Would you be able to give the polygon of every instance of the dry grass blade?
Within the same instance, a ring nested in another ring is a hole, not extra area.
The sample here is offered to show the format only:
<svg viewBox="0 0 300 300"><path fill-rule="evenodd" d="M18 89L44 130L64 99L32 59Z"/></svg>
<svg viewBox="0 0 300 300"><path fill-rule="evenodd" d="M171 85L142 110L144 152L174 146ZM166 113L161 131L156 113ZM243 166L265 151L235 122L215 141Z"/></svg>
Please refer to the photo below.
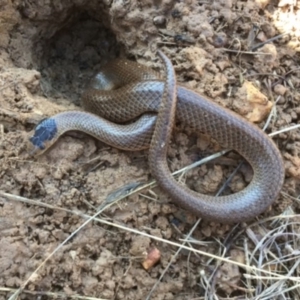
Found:
<svg viewBox="0 0 300 300"><path fill-rule="evenodd" d="M46 292L41 291L37 291L23 290L26 294L36 296L36 299L40 299L41 296L46 296L51 297L54 299L60 298L62 299L66 298L66 295L62 293ZM89 300L109 300L107 299L102 298L96 297L98 298L93 297L77 295L67 295L68 299L73 299L78 300L76 299ZM13 292L15 293L19 290L11 288L0 287L0 292Z"/></svg>
<svg viewBox="0 0 300 300"><path fill-rule="evenodd" d="M292 130L294 130L300 128L300 124L296 124L298 125L291 126L286 128L284 128L280 130L269 134L270 137L272 137L279 134L291 131Z"/></svg>

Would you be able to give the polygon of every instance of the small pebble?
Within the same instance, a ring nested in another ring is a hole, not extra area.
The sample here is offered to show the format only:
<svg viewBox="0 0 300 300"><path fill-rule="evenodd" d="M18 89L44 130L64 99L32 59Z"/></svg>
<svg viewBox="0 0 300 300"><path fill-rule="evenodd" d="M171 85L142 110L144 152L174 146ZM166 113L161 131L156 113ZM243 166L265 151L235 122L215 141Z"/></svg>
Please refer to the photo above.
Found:
<svg viewBox="0 0 300 300"><path fill-rule="evenodd" d="M166 24L166 18L163 16L157 16L153 18L153 24L158 26L162 26Z"/></svg>
<svg viewBox="0 0 300 300"><path fill-rule="evenodd" d="M278 84L274 87L274 91L277 95L281 95L282 96L286 93L287 89L287 88L280 84Z"/></svg>
<svg viewBox="0 0 300 300"><path fill-rule="evenodd" d="M215 47L217 48L224 47L227 43L227 37L225 33L219 33L215 35L214 36L212 42Z"/></svg>
<svg viewBox="0 0 300 300"><path fill-rule="evenodd" d="M180 18L182 14L181 13L178 9L174 9L171 13L172 17L175 18Z"/></svg>

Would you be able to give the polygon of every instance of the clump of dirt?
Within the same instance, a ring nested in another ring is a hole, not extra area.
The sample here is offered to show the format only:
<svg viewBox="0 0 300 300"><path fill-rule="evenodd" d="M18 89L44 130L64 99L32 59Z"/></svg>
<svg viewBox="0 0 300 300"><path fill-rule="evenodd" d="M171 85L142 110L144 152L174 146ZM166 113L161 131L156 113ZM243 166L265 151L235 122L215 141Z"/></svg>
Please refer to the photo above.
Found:
<svg viewBox="0 0 300 300"><path fill-rule="evenodd" d="M92 215L111 192L135 182L148 182L150 178L146 151L128 153L108 146L86 135L64 135L50 150L40 157L29 158L26 147L28 134L40 120L65 110L80 110L80 97L88 81L101 66L115 57L127 57L159 71L161 65L153 49L161 48L173 62L179 82L246 117L250 116L263 126L271 105L276 102L276 114L268 128L269 132L299 123L300 84L299 73L299 30L288 24L289 32L284 31L284 14L298 21L300 8L289 3L277 5L277 1L239 1L235 0L201 1L82 1L5 1L1 4L0 69L0 288L18 288L60 243L84 222L84 218L62 211L11 201L12 196L39 200L52 205ZM25 288L31 292L20 296L27 299L36 299L36 293L51 292L111 299L145 299L176 251L176 247L109 226L89 223L44 266ZM130 196L126 200L108 208L102 216L117 223L172 241L182 240L196 221L196 217L174 205L167 196L156 187ZM172 266L152 295L152 299L188 299L202 297L207 293L203 272L209 277L212 271L207 258L183 251L173 262ZM298 195L300 174L299 145L300 129L279 134L274 139L284 158L286 169L286 181L282 190L290 197L281 196L265 215L270 216L280 213L291 203L296 211L298 203L292 203L291 197ZM179 123L169 150L170 170L174 171L189 164L206 155L220 149L219 145L204 134L195 133L191 128L182 128ZM188 186L199 192L215 194L238 164L239 157L234 153L191 171L183 178ZM225 263L214 278L218 294L225 297L245 295L241 269ZM233 226L203 221L193 234L193 238L204 242L194 247L210 253L218 253L219 245L214 238L224 239ZM241 191L251 179L252 170L245 164L234 177L224 193ZM144 270L141 263L145 252L154 247L161 251L161 261L148 271ZM261 94L262 102L251 104L247 101L248 91L245 82ZM232 247L241 250L239 239ZM0 299L7 299L8 293L2 293Z"/></svg>

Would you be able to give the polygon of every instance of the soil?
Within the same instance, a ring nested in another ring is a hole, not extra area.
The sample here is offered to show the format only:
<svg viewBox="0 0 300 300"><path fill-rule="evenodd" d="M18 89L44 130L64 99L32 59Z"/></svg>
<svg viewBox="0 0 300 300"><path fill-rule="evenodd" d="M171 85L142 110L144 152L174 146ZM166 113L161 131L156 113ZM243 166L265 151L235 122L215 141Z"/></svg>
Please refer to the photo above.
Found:
<svg viewBox="0 0 300 300"><path fill-rule="evenodd" d="M88 81L101 66L116 57L126 57L159 71L162 65L152 49L161 48L173 62L179 82L243 116L263 127L271 108L277 99L275 117L268 126L267 133L298 124L300 112L300 25L300 1L247 0L185 1L160 0L152 1L121 0L81 1L20 1L3 0L0 6L0 256L0 287L8 290L0 289L0 299L7 299L13 288L19 288L58 245L84 222L83 218L69 213L9 200L3 193L42 201L49 204L92 215L109 194L130 183L151 181L146 151L131 153L112 148L86 135L65 134L49 151L39 157L29 158L26 143L31 132L40 120L66 110L80 110L80 98ZM23 292L19 297L23 299L36 299L37 295L49 292L70 296L75 295L105 299L145 299L177 249L173 246L100 223L90 223L53 256L24 289L35 293ZM196 217L174 205L168 197L157 187L133 195L106 210L101 216L116 223L173 241L180 242L196 222ZM210 259L182 250L150 299L204 299L207 295L203 271L209 277L212 271ZM290 205L296 213L300 205L291 197L298 197L300 190L300 129L275 135L274 140L281 152L285 163L286 178L280 197L262 217L279 215ZM178 124L169 151L170 168L173 172L221 148L204 134L199 134ZM215 195L241 159L235 154L231 154L189 172L183 178L188 186L200 192ZM193 234L193 238L201 242L193 247L217 255L221 245L216 240L224 241L234 226L202 221ZM230 264L224 264L215 279L216 293L219 297L244 295L245 282L241 278L242 270ZM251 168L245 164L234 177L224 193L231 193L243 189L251 179ZM146 253L156 247L161 255L160 262L146 271L142 264ZM233 243L227 256L236 259L243 255L243 237ZM254 88L257 102L250 100ZM44 294L43 299L53 298Z"/></svg>

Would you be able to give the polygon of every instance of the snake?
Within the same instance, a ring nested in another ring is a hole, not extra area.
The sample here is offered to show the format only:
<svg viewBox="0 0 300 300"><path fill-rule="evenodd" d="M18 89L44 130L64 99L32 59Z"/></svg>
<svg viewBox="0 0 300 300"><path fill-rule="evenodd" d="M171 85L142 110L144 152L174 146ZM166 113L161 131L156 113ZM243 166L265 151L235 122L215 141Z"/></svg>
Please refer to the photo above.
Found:
<svg viewBox="0 0 300 300"><path fill-rule="evenodd" d="M162 61L165 72L164 76L141 64L121 58L110 62L100 70L93 78L82 96L82 103L85 111L65 111L49 117L37 124L32 135L29 140L35 154L41 154L54 144L61 135L67 131L76 130L84 132L114 147L129 151L135 151L149 148L149 166L151 174L156 180L159 186L171 199L174 203L197 216L207 220L227 224L248 221L263 213L277 199L284 181L284 164L280 153L274 142L258 127L232 111L222 107L212 100L197 93L177 83L174 68L171 61L162 51L158 50L158 55ZM199 193L190 189L185 185L177 182L172 176L168 166L167 153L174 125L176 121L198 132L204 133L209 135L227 149L231 149L237 152L249 163L253 170L253 176L251 181L243 190L229 195L213 196Z"/></svg>

